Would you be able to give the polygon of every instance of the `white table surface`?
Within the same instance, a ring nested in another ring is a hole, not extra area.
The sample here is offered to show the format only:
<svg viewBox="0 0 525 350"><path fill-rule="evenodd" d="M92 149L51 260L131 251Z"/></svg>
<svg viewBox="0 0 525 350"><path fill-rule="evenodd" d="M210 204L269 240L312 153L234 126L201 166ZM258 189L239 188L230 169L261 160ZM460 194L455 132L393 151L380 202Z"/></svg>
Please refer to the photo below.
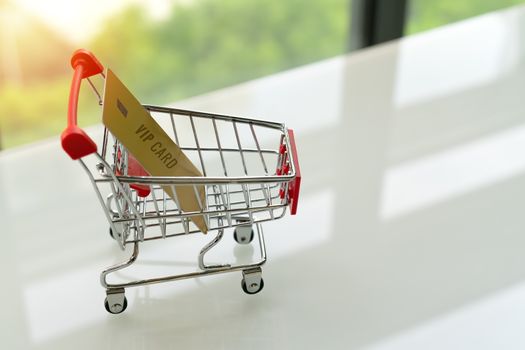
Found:
<svg viewBox="0 0 525 350"><path fill-rule="evenodd" d="M334 58L175 104L180 107L282 121L295 129L303 175L303 184L298 215L264 225L270 259L263 269L265 288L258 296L245 295L240 288L240 272L127 290L129 308L121 315L108 315L103 306L104 293L97 276L104 267L127 257L107 235L107 224L86 175L78 164L67 158L56 139L0 153L1 277L1 349L358 349L525 349L525 156L525 8L515 8L455 24L348 56ZM196 253L207 237L195 236L149 243L135 273L154 274L192 267ZM227 236L223 253L244 260L254 252L248 247L236 247ZM100 127L88 129L99 139Z"/></svg>

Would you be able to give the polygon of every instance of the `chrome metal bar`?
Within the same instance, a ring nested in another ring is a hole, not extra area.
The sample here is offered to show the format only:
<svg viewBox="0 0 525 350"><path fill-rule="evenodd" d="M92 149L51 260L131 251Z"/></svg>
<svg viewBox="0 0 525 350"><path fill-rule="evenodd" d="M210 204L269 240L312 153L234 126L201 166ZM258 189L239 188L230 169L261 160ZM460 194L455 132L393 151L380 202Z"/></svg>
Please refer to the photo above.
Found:
<svg viewBox="0 0 525 350"><path fill-rule="evenodd" d="M270 189L268 185L266 184L261 184L261 188L263 193L266 204L269 207L271 205L271 201L272 201ZM274 218L273 214L273 210L270 210L270 215L272 218L272 219ZM266 191L263 190L267 189L266 190Z"/></svg>
<svg viewBox="0 0 525 350"><path fill-rule="evenodd" d="M218 185L222 201L223 204L225 209L226 210L230 209L229 200L229 196L224 194L223 185ZM232 222L231 215L230 213L226 212L226 217L229 225L231 226Z"/></svg>
<svg viewBox="0 0 525 350"><path fill-rule="evenodd" d="M81 165L87 173L90 180L101 205L103 209L107 209L108 210L103 210L111 229L114 231L112 232L117 232L117 229L110 214L111 213L111 209L109 205L105 207L105 202L99 189L91 172L83 160L84 159L79 159L79 161ZM124 249L123 245L120 249Z"/></svg>
<svg viewBox="0 0 525 350"><path fill-rule="evenodd" d="M200 147L198 138L194 123L193 116L191 115L189 116L191 124L194 137L198 153L201 165L201 168L203 172L203 174L206 178L206 170L204 165L204 161L203 161L201 149Z"/></svg>
<svg viewBox="0 0 525 350"><path fill-rule="evenodd" d="M158 217L158 221L161 229L162 236L165 237L166 233L166 228L163 224L162 226L162 220L161 218L163 217L160 213L159 209L155 195L155 190L152 188L150 188L151 192L151 194L154 200L153 201L155 209L155 211Z"/></svg>
<svg viewBox="0 0 525 350"><path fill-rule="evenodd" d="M232 223L231 212L229 211L233 210L231 208L231 199L229 191L230 186L228 183L226 186L226 190L227 208L226 206L227 219L230 224Z"/></svg>
<svg viewBox="0 0 525 350"><path fill-rule="evenodd" d="M103 104L102 98L101 96L97 89L89 77L88 76L87 80L98 99L98 103L101 107Z"/></svg>
<svg viewBox="0 0 525 350"><path fill-rule="evenodd" d="M240 140L238 131L237 126L235 121L233 121L233 126L235 133L237 143L239 148L238 150L241 156L243 166L245 175L248 175L248 173L244 156L243 151Z"/></svg>
<svg viewBox="0 0 525 350"><path fill-rule="evenodd" d="M283 155L279 149L277 163L277 167L282 167ZM282 145L285 140L284 135L283 133L280 138L280 143L278 144Z"/></svg>
<svg viewBox="0 0 525 350"><path fill-rule="evenodd" d="M256 194L259 192L263 193L263 197L264 196L263 189L260 189L256 188L251 190L251 193L255 193ZM241 190L235 190L229 191L230 195L238 194L243 192L242 188ZM271 190L279 188L279 184L275 184L267 187ZM153 199L149 199L149 197L146 197L146 202L148 203L153 202ZM216 195L213 193L209 193L205 196L209 197L213 197ZM153 187L157 190L161 190L162 189L159 185L158 187ZM207 185L207 187L211 187L218 186L218 184L216 185ZM272 196L272 199L274 199L279 195L274 195L276 196ZM257 200L257 199L252 196L252 200ZM161 199L155 199L160 203Z"/></svg>
<svg viewBox="0 0 525 350"><path fill-rule="evenodd" d="M125 283L111 284L107 282L107 276L111 273L126 268L135 262L138 256L138 243L134 243L134 250L132 255L126 262L115 265L103 271L101 275L101 283L104 288L109 289L124 288L140 286L173 281L199 277L216 274L230 272L239 271L263 266L267 260L265 240L261 225L257 223L256 227L259 245L260 259L254 263L246 264L231 265L227 264L222 267L212 268L213 267L208 267L200 271L147 279L143 279Z"/></svg>
<svg viewBox="0 0 525 350"><path fill-rule="evenodd" d="M295 178L295 174L287 174L289 175L271 176L240 176L236 177L232 176L228 177L198 177L182 176L178 177L156 176L158 177L151 176L147 177L137 176L118 176L119 181L126 183L151 184L162 185L170 185L174 184L179 185L187 185L200 184L204 185L227 184L253 184L266 183L289 182ZM101 180L100 182L105 182Z"/></svg>
<svg viewBox="0 0 525 350"><path fill-rule="evenodd" d="M201 152L211 152L215 153L215 152L219 151L219 149L214 147L201 147ZM223 146L222 151L224 153L235 153L239 152L239 148L224 148ZM255 148L244 148L242 149L243 153L258 153L259 151ZM268 149L261 149L261 152L265 154L272 154L276 155L278 153L276 150ZM180 149L184 151L197 151L200 150L196 147L181 147Z"/></svg>
<svg viewBox="0 0 525 350"><path fill-rule="evenodd" d="M266 174L268 174L268 169L265 160L261 151L260 145L257 137L255 133L254 127L252 123L250 123L250 127L252 135L254 139L256 146L257 149L261 159L265 173Z"/></svg>
<svg viewBox="0 0 525 350"><path fill-rule="evenodd" d="M204 203L203 203L196 185L193 185L192 187L200 209L200 212L203 213L204 211ZM208 228L209 228L209 224L208 215L202 215L202 217L204 220ZM204 189L206 192L206 187ZM206 198L206 193L205 196Z"/></svg>
<svg viewBox="0 0 525 350"><path fill-rule="evenodd" d="M206 265L204 262L204 257L212 248L218 244L223 237L224 233L224 229L219 229L216 236L207 244L202 248L199 254L198 259L199 268L202 270L218 269L227 267L231 267L231 265L229 264L224 264Z"/></svg>
<svg viewBox="0 0 525 350"><path fill-rule="evenodd" d="M284 130L283 136L287 146L285 156L287 156L287 160L289 164L290 168L290 173L294 175L295 178L295 173L296 173L294 157L293 153L290 148L290 142L289 135L287 130Z"/></svg>
<svg viewBox="0 0 525 350"><path fill-rule="evenodd" d="M166 192L163 190L162 192L163 196L163 215L166 216L167 208ZM166 220L165 216L163 220L164 234L164 239L166 236Z"/></svg>
<svg viewBox="0 0 525 350"><path fill-rule="evenodd" d="M173 113L169 113L171 118L171 122L174 134L176 144L180 146L180 145L176 129L175 124Z"/></svg>
<svg viewBox="0 0 525 350"><path fill-rule="evenodd" d="M139 243L135 242L133 246L133 250L132 254L128 260L124 262L117 264L107 268L107 269L103 270L100 276L100 281L102 286L107 289L114 288L121 288L117 285L107 283L107 276L111 273L121 270L133 264L136 260L138 256L139 252Z"/></svg>
<svg viewBox="0 0 525 350"><path fill-rule="evenodd" d="M210 147L200 147L201 152L216 152L220 150L218 148ZM255 148L243 148L243 153L257 153L260 151ZM266 149L261 149L262 154L272 154L276 155L278 153L276 150ZM222 151L231 153L236 152L234 153L239 152L238 148L222 148ZM184 151L198 151L198 147L179 147Z"/></svg>
<svg viewBox="0 0 525 350"><path fill-rule="evenodd" d="M182 225L187 235L188 233L189 235L189 216L183 216L182 209L180 205L180 204L176 190L176 187L172 185L171 187L173 195L173 198L179 211L179 213L174 215L179 215L177 216L181 217L182 223ZM165 217L170 217L169 215Z"/></svg>
<svg viewBox="0 0 525 350"><path fill-rule="evenodd" d="M126 288L142 286L175 281L206 276L211 275L230 272L241 271L249 268L261 266L266 262L266 260L256 263L243 265L233 266L226 266L221 268L209 269L202 271L167 276L155 278L138 280L130 282L117 284L105 284L108 286L104 288Z"/></svg>
<svg viewBox="0 0 525 350"><path fill-rule="evenodd" d="M248 175L248 173L244 155L242 146L241 144L237 126L235 121L233 121L233 125L237 142L239 149L245 174L246 175ZM245 198L247 209L249 210L251 206L250 199L250 191L249 187L246 186L246 184L242 184L244 198ZM250 222L253 222L253 218L250 210Z"/></svg>
<svg viewBox="0 0 525 350"><path fill-rule="evenodd" d="M246 205L246 209L247 209L249 213L250 223L253 223L253 219L252 212L250 209L252 208L251 197L250 190L247 184L242 184L243 193Z"/></svg>
<svg viewBox="0 0 525 350"><path fill-rule="evenodd" d="M129 197L124 193L124 190L121 184L115 175L112 171L108 163L97 153L96 156L100 162L106 169L109 173L113 180L113 184L117 186L119 190L123 195L124 200L129 206L136 218L139 222L140 227L138 228L139 234L141 239L143 239L143 235L145 223ZM125 249L123 245L121 245L121 249ZM91 171L90 173L88 169L88 171L92 179ZM95 186L96 186L96 182L92 181ZM110 222L114 221L110 219Z"/></svg>
<svg viewBox="0 0 525 350"><path fill-rule="evenodd" d="M142 216L144 217L146 215L147 209L147 201L146 197L145 197L141 200L143 205Z"/></svg>
<svg viewBox="0 0 525 350"><path fill-rule="evenodd" d="M217 127L215 119L212 119L215 135L220 156L222 165L224 172L224 176L228 176L224 158L222 146L221 145Z"/></svg>
<svg viewBox="0 0 525 350"><path fill-rule="evenodd" d="M213 190L213 198L215 202L214 206L216 210L216 212L218 216L216 217L212 217L213 214L211 214L207 215L208 221L208 227L211 228L211 219L217 219L217 225L220 226L222 225L222 216L224 216L224 209L226 209L226 205L224 201L224 195L221 190L220 190L218 185L214 185L211 187ZM208 211L210 207L210 203L207 204Z"/></svg>
<svg viewBox="0 0 525 350"><path fill-rule="evenodd" d="M113 161L112 165L113 165L111 169L113 173L116 169L118 163L117 163L118 145L118 141L115 137L114 139L113 148Z"/></svg>
<svg viewBox="0 0 525 350"><path fill-rule="evenodd" d="M215 114L197 111L186 110L182 109L159 106L148 105L146 104L142 106L150 111L154 111L164 113L170 113L189 116L191 113L191 115L204 118L221 120L228 121L233 121L241 123L251 123L269 128L276 129L283 131L285 127L284 123L273 122L265 120L254 119L235 116L224 115L220 114Z"/></svg>
<svg viewBox="0 0 525 350"><path fill-rule="evenodd" d="M228 199L221 189L221 202L214 203L208 202L212 200L210 198L205 206L208 210L203 211L209 215L218 214L229 211L229 207L242 205L242 208L236 210L245 210L247 198L244 195L242 200L230 201L228 203ZM136 202L140 212L140 208L142 205L142 216L147 219L160 215L157 210L147 210L146 206L150 203L154 202L153 200L143 199ZM265 198L250 198L251 206L252 209L263 209L268 206ZM163 217L170 213L177 213L179 209L165 209ZM279 194L271 197L272 199L280 199ZM121 219L124 221L132 220L134 218ZM261 203L265 203L265 206L257 205ZM199 211L195 211L195 213L202 213L200 210ZM157 203L161 202L160 198L156 202ZM119 218L115 220L118 222ZM159 204L154 204L155 206Z"/></svg>
<svg viewBox="0 0 525 350"><path fill-rule="evenodd" d="M145 216L139 216L143 220L156 220L160 217L171 218L181 217L182 218L188 218L194 216L208 215L212 215L225 212L225 213L238 214L245 213L248 211L246 207L242 208L234 209L228 209L217 211L211 211L207 210L203 211L192 211L180 213L168 214L164 216L157 216L153 215ZM266 211L269 209L277 209L286 206L286 204L271 204L273 205L256 208L249 209L254 212L261 211ZM112 220L116 223L124 222L128 222L133 220L133 218L121 218Z"/></svg>
<svg viewBox="0 0 525 350"><path fill-rule="evenodd" d="M106 128L104 128L104 131L102 145L102 158L106 159L107 148L108 138L108 129Z"/></svg>
<svg viewBox="0 0 525 350"><path fill-rule="evenodd" d="M199 229L189 230L189 233L184 232L184 231L168 233L165 238L169 238L179 236L184 236L190 234L200 234L201 232ZM211 231L215 231L221 229L225 229L245 225L247 224L244 222L240 222L238 223L232 223L232 225L225 223L220 226L214 227ZM254 217L254 224L260 224L266 222L272 221L274 219L268 218L261 219L261 218ZM144 238L144 241L151 241L159 239L163 239L162 235L158 235L154 236L149 236ZM283 206L279 209L282 209L281 214L275 217L275 219L279 219L283 217L285 213L285 206ZM136 241L132 239L128 239L126 243L133 243ZM159 224L150 224L152 225L147 225L147 227L154 227ZM181 223L179 222L174 222L174 224ZM268 209L264 209L265 211Z"/></svg>
<svg viewBox="0 0 525 350"><path fill-rule="evenodd" d="M124 213L119 200L120 195L119 194L113 182L111 182L110 185L113 195L113 197L115 200L115 204L119 218L124 216Z"/></svg>
<svg viewBox="0 0 525 350"><path fill-rule="evenodd" d="M261 150L260 144L255 132L254 127L252 123L250 123L250 129L256 145L256 147L260 156L261 162L262 162L265 175L268 175L268 168ZM270 206L270 202L268 194L264 192L264 188L265 186L269 193L268 185L266 184L260 184L261 188L262 190L263 188L263 194L265 197L268 206L269 204ZM270 211L271 215L273 218L273 211Z"/></svg>
<svg viewBox="0 0 525 350"><path fill-rule="evenodd" d="M266 252L266 248L264 236L262 229L262 226L259 224L256 225L257 230L257 234L259 243L259 247L260 251L261 259L262 264L260 266L266 262L267 258Z"/></svg>

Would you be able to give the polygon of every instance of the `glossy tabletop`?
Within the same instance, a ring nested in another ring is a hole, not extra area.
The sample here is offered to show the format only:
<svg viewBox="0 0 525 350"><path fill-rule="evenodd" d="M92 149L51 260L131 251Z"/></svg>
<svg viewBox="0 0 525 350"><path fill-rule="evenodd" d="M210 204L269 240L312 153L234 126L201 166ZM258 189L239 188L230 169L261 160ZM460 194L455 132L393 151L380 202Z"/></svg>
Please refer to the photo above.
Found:
<svg viewBox="0 0 525 350"><path fill-rule="evenodd" d="M0 153L1 276L0 301L1 309L0 348L5 349L471 349L525 349L525 179L525 8L519 7L487 15L346 56L338 57L173 104L179 107L286 122L296 133L303 178L299 215L264 224L269 262L263 267L264 291L254 296L244 294L240 287L240 272L127 290L128 308L122 315L108 315L103 306L105 292L99 283L99 272L107 266L126 259L130 251L121 252L108 235L108 225L85 172L63 153L56 139ZM120 277L156 275L194 269L198 251L211 237L195 235L146 243L136 267ZM249 260L258 253L252 246L236 246L229 235L216 254L215 259ZM101 126L87 129L99 141Z"/></svg>

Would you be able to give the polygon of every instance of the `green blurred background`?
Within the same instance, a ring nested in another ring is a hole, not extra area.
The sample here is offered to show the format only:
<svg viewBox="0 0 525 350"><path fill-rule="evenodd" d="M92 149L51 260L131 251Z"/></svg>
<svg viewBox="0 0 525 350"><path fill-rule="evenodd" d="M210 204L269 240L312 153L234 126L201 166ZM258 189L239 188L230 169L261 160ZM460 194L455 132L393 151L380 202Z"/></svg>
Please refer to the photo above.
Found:
<svg viewBox="0 0 525 350"><path fill-rule="evenodd" d="M87 1L46 1L17 0L0 0L0 144L3 149L58 135L64 128L71 72L68 59L75 48L84 47L94 52L103 64L112 68L143 103L163 104L341 54L347 50L350 24L350 0L182 0L143 2L130 0L114 2L109 15L102 16L105 12L105 2ZM467 18L521 3L525 0L409 0L408 19L404 34L409 35ZM82 105L81 126L99 122L100 117L96 100L85 90L81 96ZM71 31L56 26L58 20L68 18L68 11L85 11L85 17L101 15L102 19L96 28L83 27L82 17L70 25Z"/></svg>

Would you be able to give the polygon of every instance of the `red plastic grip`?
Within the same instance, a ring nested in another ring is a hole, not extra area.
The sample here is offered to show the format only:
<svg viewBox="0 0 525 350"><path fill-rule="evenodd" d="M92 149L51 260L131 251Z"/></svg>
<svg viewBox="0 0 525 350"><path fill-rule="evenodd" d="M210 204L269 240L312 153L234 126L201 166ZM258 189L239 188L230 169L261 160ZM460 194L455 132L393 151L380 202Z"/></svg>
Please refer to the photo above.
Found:
<svg viewBox="0 0 525 350"><path fill-rule="evenodd" d="M151 176L142 166L136 159L134 156L128 153L128 175L133 176ZM150 194L151 190L148 185L136 184L132 184L129 186L137 191L138 196L142 197L146 197Z"/></svg>
<svg viewBox="0 0 525 350"><path fill-rule="evenodd" d="M75 160L96 152L97 148L95 143L77 124L77 118L78 100L80 89L82 79L101 73L105 69L92 53L83 49L79 49L73 53L71 60L71 65L74 70L73 78L70 89L67 122L67 126L61 134L61 143L64 150L71 158Z"/></svg>
<svg viewBox="0 0 525 350"><path fill-rule="evenodd" d="M291 215L296 215L299 198L300 189L301 181L301 173L299 164L297 151L294 133L292 129L288 129L288 133L290 142L290 146L292 154L295 171L295 177L289 184L288 191L290 210Z"/></svg>

